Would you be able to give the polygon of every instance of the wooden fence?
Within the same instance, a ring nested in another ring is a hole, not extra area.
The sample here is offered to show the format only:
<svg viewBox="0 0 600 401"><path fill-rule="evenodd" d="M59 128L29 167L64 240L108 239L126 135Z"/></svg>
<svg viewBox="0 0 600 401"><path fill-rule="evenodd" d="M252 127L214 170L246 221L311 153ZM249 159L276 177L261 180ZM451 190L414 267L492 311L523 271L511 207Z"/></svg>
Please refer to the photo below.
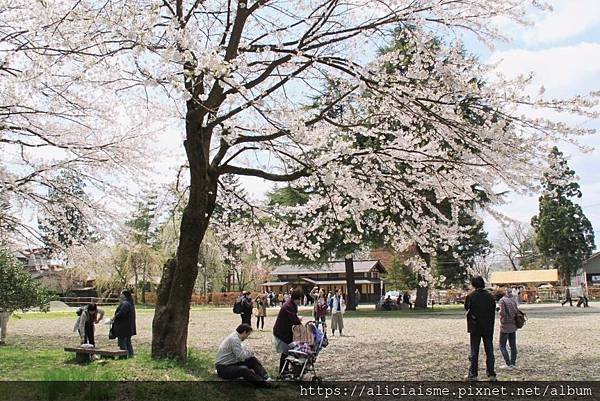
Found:
<svg viewBox="0 0 600 401"><path fill-rule="evenodd" d="M119 304L119 298L93 297L59 297L58 300L70 306L82 306L86 305L90 303L94 303L98 305L115 305Z"/></svg>

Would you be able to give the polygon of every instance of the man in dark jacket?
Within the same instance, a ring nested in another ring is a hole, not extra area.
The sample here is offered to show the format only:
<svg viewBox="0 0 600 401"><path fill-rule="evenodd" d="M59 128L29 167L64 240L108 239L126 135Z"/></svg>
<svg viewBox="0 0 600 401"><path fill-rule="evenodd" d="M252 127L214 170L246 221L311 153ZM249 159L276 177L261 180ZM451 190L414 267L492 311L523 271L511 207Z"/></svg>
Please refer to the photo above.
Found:
<svg viewBox="0 0 600 401"><path fill-rule="evenodd" d="M277 352L281 354L279 370L280 375L288 353L288 346L293 340L292 326L301 324L301 320L298 316L298 306L301 302L304 296L302 288L297 288L292 293L290 298L285 302L282 305L273 328L273 333Z"/></svg>
<svg viewBox="0 0 600 401"><path fill-rule="evenodd" d="M479 276L476 276L471 279L471 284L475 290L468 294L465 300L464 307L467 312L467 325L470 336L470 367L467 378L469 380L477 380L478 372L478 359L481 340L483 340L484 348L486 355L486 371L490 381L496 381L496 375L494 367L495 360L493 346L493 339L496 303L492 294L488 291L484 289L485 284L483 278Z"/></svg>
<svg viewBox="0 0 600 401"><path fill-rule="evenodd" d="M253 302L249 292L245 290L242 294L241 299L242 310L241 315L242 324L247 324L251 326L251 322L253 306Z"/></svg>
<svg viewBox="0 0 600 401"><path fill-rule="evenodd" d="M136 318L134 302L130 291L124 290L121 294L120 299L121 301L115 312L112 329L115 336L118 340L119 349L128 351L128 357L132 357L134 353L131 341L131 337L137 334L136 329Z"/></svg>

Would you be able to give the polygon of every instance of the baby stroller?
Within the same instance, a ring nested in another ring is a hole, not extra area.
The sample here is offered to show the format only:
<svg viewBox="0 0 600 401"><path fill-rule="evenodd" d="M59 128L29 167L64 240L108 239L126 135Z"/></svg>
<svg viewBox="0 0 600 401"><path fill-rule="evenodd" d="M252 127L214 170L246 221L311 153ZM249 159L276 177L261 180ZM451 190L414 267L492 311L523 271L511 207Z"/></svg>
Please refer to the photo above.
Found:
<svg viewBox="0 0 600 401"><path fill-rule="evenodd" d="M280 377L284 380L302 381L307 373L312 372L313 376L311 381L318 384L322 383L322 379L316 374L315 363L317 358L321 350L328 345L328 340L326 334L326 325L322 322L309 321L304 325L297 325L293 327L294 341L290 345L287 357L280 373Z"/></svg>

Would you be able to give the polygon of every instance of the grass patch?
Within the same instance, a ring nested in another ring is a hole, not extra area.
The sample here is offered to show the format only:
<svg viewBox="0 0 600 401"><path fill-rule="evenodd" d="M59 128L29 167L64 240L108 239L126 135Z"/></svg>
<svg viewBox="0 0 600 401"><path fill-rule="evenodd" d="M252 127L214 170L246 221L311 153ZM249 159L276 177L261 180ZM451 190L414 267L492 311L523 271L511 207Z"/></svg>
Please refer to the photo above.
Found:
<svg viewBox="0 0 600 401"><path fill-rule="evenodd" d="M145 347L138 348L135 358L122 360L104 359L98 360L89 364L79 365L74 362L74 354L64 352L62 349L28 349L11 345L0 348L0 380L71 381L102 381L157 380L161 381L170 380L186 381L193 380L209 380L214 379L213 373L214 355L190 350L188 359L184 363L176 360L155 360L151 358L149 349Z"/></svg>
<svg viewBox="0 0 600 401"><path fill-rule="evenodd" d="M9 381L1 384L0 401L42 400L55 401L90 401L136 399L151 401L166 400L178 401L197 400L224 400L241 399L255 400L275 397L281 394L281 390L261 390L241 381L219 381L214 374L214 354L189 349L187 360L183 362L173 359L152 360L148 348L140 347L135 358L123 360L99 360L83 365L76 364L72 355L56 349L49 350L33 349L9 345L0 348L0 381ZM283 389L283 394L293 394L293 389ZM32 381L26 385L21 381Z"/></svg>

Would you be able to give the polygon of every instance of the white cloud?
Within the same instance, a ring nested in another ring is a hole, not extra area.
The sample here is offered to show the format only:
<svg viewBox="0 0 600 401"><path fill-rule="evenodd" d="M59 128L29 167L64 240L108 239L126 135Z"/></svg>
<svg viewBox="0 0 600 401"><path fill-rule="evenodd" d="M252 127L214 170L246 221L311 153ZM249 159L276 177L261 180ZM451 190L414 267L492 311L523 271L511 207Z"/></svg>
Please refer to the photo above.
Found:
<svg viewBox="0 0 600 401"><path fill-rule="evenodd" d="M600 1L596 0L555 0L550 2L552 4L554 11L550 13L546 13L542 14L543 18L531 28L523 31L522 37L525 42L529 44L546 44L559 42L587 32L593 28L600 25Z"/></svg>
<svg viewBox="0 0 600 401"><path fill-rule="evenodd" d="M496 52L490 56L488 62L493 63L499 62L497 70L509 78L520 74L532 72L536 75L531 91L536 92L540 85L544 85L548 96L564 97L577 95L600 89L600 43L581 43L572 45L536 50L513 49ZM570 157L569 164L577 173L583 196L580 202L586 215L597 233L600 228L600 160L600 135L595 135L579 139L581 143L595 148L595 152L582 154L575 147L564 144L556 144ZM538 203L537 196L526 196L513 194L508 197L508 203L497 209L502 213L516 220L527 222L537 213ZM500 237L501 225L489 216L485 216L486 227L492 239ZM579 124L600 129L598 122L575 118L567 118L565 122ZM600 235L597 235L596 242L600 246ZM584 1L571 0L582 5ZM595 0L599 7L600 1Z"/></svg>
<svg viewBox="0 0 600 401"><path fill-rule="evenodd" d="M512 49L493 53L488 60L489 63L494 63L499 61L498 70L508 77L513 77L520 74L531 72L535 74L537 85L544 85L549 94L556 95L571 95L600 89L600 43L580 43L575 45L536 50Z"/></svg>

